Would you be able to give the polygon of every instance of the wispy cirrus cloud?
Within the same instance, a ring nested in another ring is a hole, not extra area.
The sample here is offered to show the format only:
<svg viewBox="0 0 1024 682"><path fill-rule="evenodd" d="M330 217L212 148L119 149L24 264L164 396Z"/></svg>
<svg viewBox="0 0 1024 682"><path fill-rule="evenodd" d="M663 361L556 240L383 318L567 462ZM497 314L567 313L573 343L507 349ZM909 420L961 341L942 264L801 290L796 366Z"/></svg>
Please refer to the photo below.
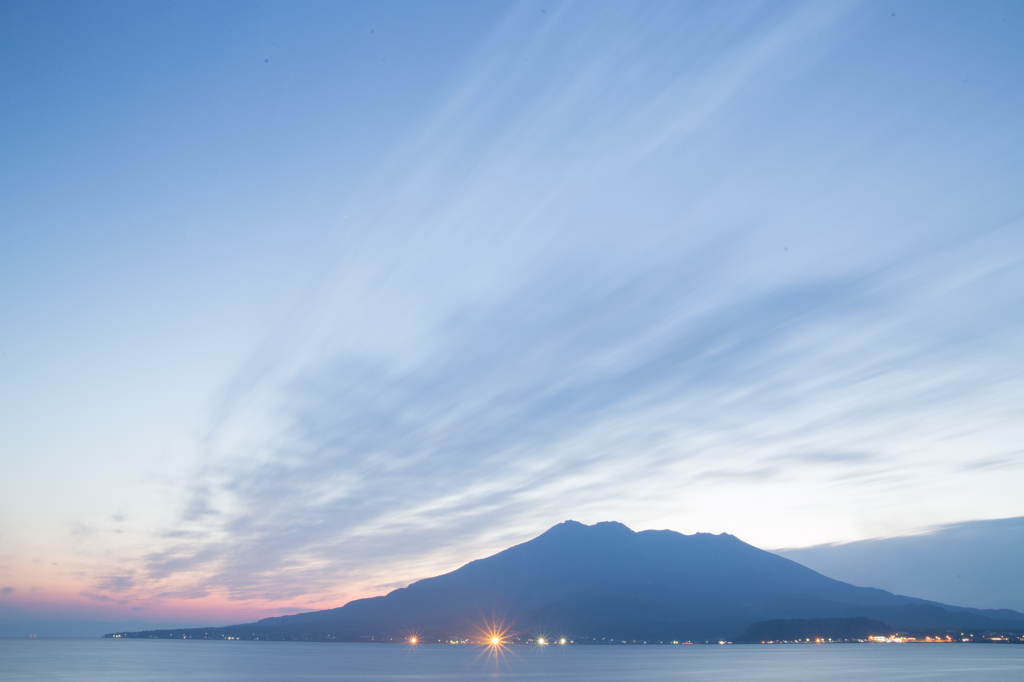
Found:
<svg viewBox="0 0 1024 682"><path fill-rule="evenodd" d="M911 325L874 332L874 345L846 347L845 339L863 334L864 319L880 307L915 308L924 302L907 292L898 264L883 272L763 291L703 311L706 302L691 294L705 273L697 265L644 276L611 290L529 289L485 315L452 321L437 353L401 370L382 362L343 358L300 375L286 387L290 426L281 437L281 453L250 466L234 460L209 474L222 482L220 522L152 558L154 576L184 570L202 573L205 588L228 591L238 598L284 599L329 594L351 581L370 591L398 571L415 576L447 568L465 545L499 546L563 516L619 517L633 513L676 515L686 497L707 500L736 482L763 486L749 504L767 503L774 483L809 490L842 480L864 483L837 496L928 489L919 472L924 465L958 469L962 455L931 455L926 449L942 439L965 440L957 431L982 427L962 411L995 393L1009 398L1016 378L998 378L999 367L959 357L964 376L934 377L949 350Z"/></svg>
<svg viewBox="0 0 1024 682"><path fill-rule="evenodd" d="M766 545L857 536L938 512L951 517L1011 512L1010 482L971 468L989 496L956 496L966 462L987 462L1021 431L1012 414L1021 407L1022 206L980 175L950 174L933 158L937 139L966 164L980 132L961 128L925 100L894 103L891 91L933 67L925 54L881 75L865 54L893 49L871 9L856 5L717 6L563 5L542 16L529 3L516 9L459 75L441 105L371 173L338 230L336 266L228 389L204 443L208 457L189 485L179 524L164 530L140 572L168 598L224 594L233 599L322 604L379 591L526 538L565 518L734 533Z"/></svg>

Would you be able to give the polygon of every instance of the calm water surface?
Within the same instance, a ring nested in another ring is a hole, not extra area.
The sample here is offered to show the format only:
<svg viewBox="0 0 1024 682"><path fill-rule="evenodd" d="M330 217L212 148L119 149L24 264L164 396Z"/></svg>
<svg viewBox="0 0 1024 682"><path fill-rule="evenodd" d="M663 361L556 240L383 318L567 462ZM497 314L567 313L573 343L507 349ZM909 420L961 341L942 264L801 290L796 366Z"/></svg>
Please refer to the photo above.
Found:
<svg viewBox="0 0 1024 682"><path fill-rule="evenodd" d="M346 681L485 680L574 681L667 680L720 682L746 680L882 681L897 680L1016 682L1024 681L1024 645L935 645L641 646L513 647L497 658L470 646L422 646L259 642L144 640L8 640L0 640L0 679L5 682L92 681L116 682L217 681L341 680Z"/></svg>

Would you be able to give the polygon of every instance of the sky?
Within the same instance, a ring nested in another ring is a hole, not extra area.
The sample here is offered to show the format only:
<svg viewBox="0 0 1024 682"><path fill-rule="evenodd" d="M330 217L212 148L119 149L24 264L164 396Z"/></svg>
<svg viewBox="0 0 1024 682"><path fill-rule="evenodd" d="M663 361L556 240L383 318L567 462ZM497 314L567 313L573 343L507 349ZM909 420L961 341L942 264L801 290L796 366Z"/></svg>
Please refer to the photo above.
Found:
<svg viewBox="0 0 1024 682"><path fill-rule="evenodd" d="M221 624L338 605L443 572L534 536L562 520L733 534L759 547L792 549L916 535L969 522L1024 516L1024 8L1020 3L470 2L264 3L5 2L0 17L0 620Z"/></svg>

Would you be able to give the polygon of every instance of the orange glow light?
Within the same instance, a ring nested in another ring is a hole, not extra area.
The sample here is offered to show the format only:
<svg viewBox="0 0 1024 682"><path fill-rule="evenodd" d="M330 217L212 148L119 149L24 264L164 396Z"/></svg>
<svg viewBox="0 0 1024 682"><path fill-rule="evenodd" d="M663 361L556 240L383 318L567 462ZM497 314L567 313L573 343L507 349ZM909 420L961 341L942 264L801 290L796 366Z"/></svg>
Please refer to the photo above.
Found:
<svg viewBox="0 0 1024 682"><path fill-rule="evenodd" d="M480 633L482 642L487 648L493 652L499 651L505 648L510 636L509 629L505 624L493 623L482 626Z"/></svg>

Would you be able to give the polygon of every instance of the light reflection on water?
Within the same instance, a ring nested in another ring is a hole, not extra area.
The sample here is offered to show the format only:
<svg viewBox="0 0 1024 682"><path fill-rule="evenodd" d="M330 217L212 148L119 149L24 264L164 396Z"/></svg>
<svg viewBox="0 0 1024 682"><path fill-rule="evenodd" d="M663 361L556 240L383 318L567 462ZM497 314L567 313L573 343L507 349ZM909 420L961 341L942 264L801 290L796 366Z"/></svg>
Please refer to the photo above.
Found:
<svg viewBox="0 0 1024 682"><path fill-rule="evenodd" d="M256 642L145 640L0 640L0 678L7 682L90 682L237 681L332 680L385 682L391 680L503 680L612 682L622 680L720 682L747 680L881 681L896 680L975 680L1020 682L1024 677L1024 645L914 645L632 646L508 647L501 658L487 657L480 647L444 645L425 646Z"/></svg>

